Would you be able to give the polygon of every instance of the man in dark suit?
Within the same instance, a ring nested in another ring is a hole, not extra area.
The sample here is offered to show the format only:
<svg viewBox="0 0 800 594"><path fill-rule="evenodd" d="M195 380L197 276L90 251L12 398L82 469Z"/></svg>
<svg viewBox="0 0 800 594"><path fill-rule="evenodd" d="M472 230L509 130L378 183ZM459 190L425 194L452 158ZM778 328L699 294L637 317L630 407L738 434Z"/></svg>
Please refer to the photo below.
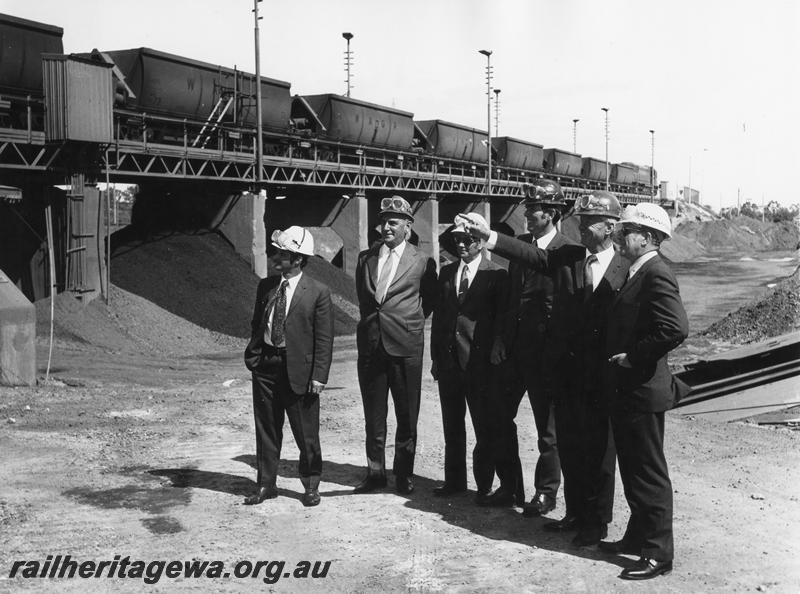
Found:
<svg viewBox="0 0 800 594"><path fill-rule="evenodd" d="M537 433L538 458L534 476L535 493L530 502L524 506L523 516L534 517L546 514L555 508L557 492L561 483L561 466L558 453L554 396L557 364L564 355L563 316L553 318L554 301L559 293L572 289L573 279L571 266L560 266L539 272L513 259L509 264L510 289L503 330L493 349L492 361L501 365L504 389L500 390L500 424L497 431L496 463L500 486L486 503L491 506L504 506L524 503L524 488L515 420L522 397L527 392L534 416ZM577 244L558 231L556 226L566 205L560 186L555 182L543 179L539 184L526 187L525 216L529 233L518 236L519 240L549 250ZM571 502L567 499L568 514L573 514Z"/></svg>
<svg viewBox="0 0 800 594"><path fill-rule="evenodd" d="M330 290L303 273L303 268L314 249L313 236L303 228L294 226L272 234L272 246L277 250L271 257L272 266L281 274L264 278L259 283L251 326L251 339L245 351L245 364L252 373L257 465L257 491L243 501L248 505L254 505L277 496L276 480L283 434L284 417L288 417L291 429L300 452L299 472L305 492L301 500L306 507L320 504L319 486L322 467L322 459L319 435L319 396L327 382L332 356L334 322Z"/></svg>
<svg viewBox="0 0 800 594"><path fill-rule="evenodd" d="M492 345L499 330L500 317L506 304L507 274L504 269L488 260L483 253L483 241L474 239L462 225L456 225L450 232L459 260L447 265L441 270L437 303L433 312L431 338L432 375L438 382L445 442L444 484L434 489L434 496L445 497L465 491L467 485L465 413L469 409L476 440L472 455L474 476L477 488L477 501L482 501L490 492L494 476L492 418L496 404L493 398L496 369L489 361Z"/></svg>
<svg viewBox="0 0 800 594"><path fill-rule="evenodd" d="M688 336L688 322L674 274L658 253L661 242L672 235L669 215L658 205L643 203L625 210L615 237L621 255L631 263L628 279L611 304L606 339L606 352L609 358L612 387L611 417L622 483L631 514L624 536L620 541L601 544L601 548L610 552L640 554L639 560L620 574L620 578L635 580L649 579L671 571L674 554L672 524L672 488L663 449L665 411L671 408L682 391L669 371L667 355Z"/></svg>
<svg viewBox="0 0 800 594"><path fill-rule="evenodd" d="M581 246L565 245L557 249L546 250L476 225L467 225L471 233L487 239L487 247L501 255L541 271L551 271L560 266L568 266L574 282L565 284L555 296L552 309L553 326L563 330L551 334L550 348L559 351L558 340L564 340L564 355L555 364L556 424L559 454L563 474L567 513L562 520L544 525L545 530L560 532L578 530L571 543L578 547L595 547L607 534L607 525L612 517L615 463L603 373L605 362L603 349L607 310L614 293L624 282L628 264L614 251L611 236L622 209L614 194L603 191L593 191L576 201L574 212L580 219Z"/></svg>
<svg viewBox="0 0 800 594"><path fill-rule="evenodd" d="M397 423L393 469L398 493L409 494L415 489L412 481L417 435L417 423L420 401L425 318L432 312L436 293L436 265L432 259L407 242L414 218L411 206L403 197L393 196L381 200L381 242L360 253L357 262L355 279L361 318L357 328L358 374L365 416L367 475L353 490L357 493L365 493L386 486L385 459L386 421L388 410L388 393L391 389Z"/></svg>

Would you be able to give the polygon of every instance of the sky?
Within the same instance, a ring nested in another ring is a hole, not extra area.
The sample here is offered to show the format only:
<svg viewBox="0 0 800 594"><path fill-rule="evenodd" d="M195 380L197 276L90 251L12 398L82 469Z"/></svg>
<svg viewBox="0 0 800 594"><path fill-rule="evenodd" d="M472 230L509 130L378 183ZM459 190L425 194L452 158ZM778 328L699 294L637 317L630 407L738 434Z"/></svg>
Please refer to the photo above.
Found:
<svg viewBox="0 0 800 594"><path fill-rule="evenodd" d="M353 32L352 97L412 112L417 120L440 119L487 130L486 59L478 50L492 50L493 87L501 90L499 134L572 151L573 119L577 119L577 153L605 159L605 106L609 111L609 161L650 165L652 144L659 180L668 180L670 197L687 184L701 192L701 201L714 207L737 205L737 201L800 203L800 190L792 183L800 162L797 138L800 133L800 2L789 0L446 0L264 0L259 3L262 75L290 82L292 94L345 93L343 32ZM65 53L145 47L254 72L253 0L68 0L1 0L1 12L63 27Z"/></svg>

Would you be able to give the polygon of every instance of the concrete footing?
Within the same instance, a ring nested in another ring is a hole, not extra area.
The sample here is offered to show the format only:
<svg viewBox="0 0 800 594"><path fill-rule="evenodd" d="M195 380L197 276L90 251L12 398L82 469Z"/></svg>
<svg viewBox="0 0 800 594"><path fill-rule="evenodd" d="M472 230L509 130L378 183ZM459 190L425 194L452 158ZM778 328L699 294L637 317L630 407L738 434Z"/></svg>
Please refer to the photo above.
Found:
<svg viewBox="0 0 800 594"><path fill-rule="evenodd" d="M0 270L0 385L11 386L32 386L36 384L36 363L35 340L36 318L35 307L10 280L4 273Z"/></svg>

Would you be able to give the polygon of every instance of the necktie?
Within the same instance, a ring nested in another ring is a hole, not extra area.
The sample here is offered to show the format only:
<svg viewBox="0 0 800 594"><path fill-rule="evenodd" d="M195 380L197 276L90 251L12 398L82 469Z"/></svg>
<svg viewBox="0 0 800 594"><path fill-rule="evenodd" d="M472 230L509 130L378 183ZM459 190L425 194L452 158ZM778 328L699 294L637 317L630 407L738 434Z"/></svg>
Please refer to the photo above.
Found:
<svg viewBox="0 0 800 594"><path fill-rule="evenodd" d="M584 283L584 292L585 300L588 300L592 294L594 289L592 264L597 261L597 256L593 254L585 259L583 271Z"/></svg>
<svg viewBox="0 0 800 594"><path fill-rule="evenodd" d="M376 284L376 299L379 303L383 303L388 287L393 263L394 251L390 249L388 256L382 268Z"/></svg>
<svg viewBox="0 0 800 594"><path fill-rule="evenodd" d="M459 303L463 303L466 296L466 292L469 288L468 275L468 268L465 264L462 269L458 291L457 295Z"/></svg>
<svg viewBox="0 0 800 594"><path fill-rule="evenodd" d="M286 292L288 285L288 280L283 280L279 288L277 297L275 303L272 322L270 339L274 347L284 347L285 337L286 297Z"/></svg>

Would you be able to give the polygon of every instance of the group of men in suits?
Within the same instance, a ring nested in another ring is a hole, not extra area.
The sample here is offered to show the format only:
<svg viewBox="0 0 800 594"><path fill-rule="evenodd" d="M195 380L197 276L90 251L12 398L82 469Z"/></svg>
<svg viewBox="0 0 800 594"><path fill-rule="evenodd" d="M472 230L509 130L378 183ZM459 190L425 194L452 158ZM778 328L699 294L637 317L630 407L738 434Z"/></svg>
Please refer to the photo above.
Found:
<svg viewBox="0 0 800 594"><path fill-rule="evenodd" d="M551 301L544 325L545 339L539 355L549 357L546 368L528 391L536 417L537 389L545 393L550 385L555 417L555 443L564 479L566 514L561 520L543 525L546 530L576 533L571 542L578 547L594 547L612 554L638 554L640 559L620 573L621 579L646 580L670 572L674 555L672 529L672 490L663 449L664 414L684 392L684 387L670 374L666 355L688 336L688 323L674 274L658 253L661 243L672 235L669 215L657 205L645 203L622 209L614 194L597 190L577 199L573 213L579 217L580 244L569 242L542 248L530 222L538 211L564 200L559 186L550 181L533 190L526 214L534 237L515 238L492 232L486 222L471 214L458 216L468 233L485 242L487 248L527 269L521 276L522 296L534 282L525 276L533 273L546 276ZM604 541L612 514L616 459L631 514L623 538L617 541ZM519 401L519 389L500 392L504 423L511 427ZM532 515L551 506L539 490L548 484L539 480L537 465L536 494L528 507ZM502 504L510 504L514 483L503 495ZM540 452L549 452L548 444L540 443ZM539 407L538 432L544 414ZM521 328L521 316L511 322Z"/></svg>
<svg viewBox="0 0 800 594"><path fill-rule="evenodd" d="M443 267L437 280L436 263L409 243L414 214L409 202L397 195L381 200L380 242L359 254L355 276L361 318L357 327L358 375L365 420L367 472L353 492L366 494L388 485L385 455L389 391L397 420L392 472L397 493L412 494L420 401L425 319L433 312L431 335L431 373L438 382L445 441L444 483L433 491L438 498L467 491L466 412L470 412L476 440L471 459L479 506L523 506L523 516L541 516L554 510L562 473L566 516L543 527L553 532L576 532L571 542L578 547L596 546L611 553L638 553L640 561L620 574L625 579L648 579L672 570L672 490L663 451L664 415L680 391L667 366L666 354L685 338L689 330L674 275L658 255L659 244L671 234L670 218L660 207L644 203L623 211L614 194L597 190L578 199L573 212L579 219L580 245L561 234L555 227L568 206L558 183L542 180L529 188L525 214L529 233L518 238L497 234L477 212L458 216L450 235L458 260ZM301 227L273 233L273 265L282 274L262 280L259 286L245 362L252 372L259 489L244 502L253 505L276 495L275 482L285 413L300 450L299 472L305 489L303 504L317 505L322 460L319 442L319 395L327 381L332 351L332 309L329 289L302 275L302 269L313 250L313 239ZM525 392L533 409L539 451L532 500L526 504L515 419ZM631 514L624 537L617 542L604 542L611 519L616 459ZM486 258L486 248L510 260L508 271ZM492 494L495 473L501 484Z"/></svg>

